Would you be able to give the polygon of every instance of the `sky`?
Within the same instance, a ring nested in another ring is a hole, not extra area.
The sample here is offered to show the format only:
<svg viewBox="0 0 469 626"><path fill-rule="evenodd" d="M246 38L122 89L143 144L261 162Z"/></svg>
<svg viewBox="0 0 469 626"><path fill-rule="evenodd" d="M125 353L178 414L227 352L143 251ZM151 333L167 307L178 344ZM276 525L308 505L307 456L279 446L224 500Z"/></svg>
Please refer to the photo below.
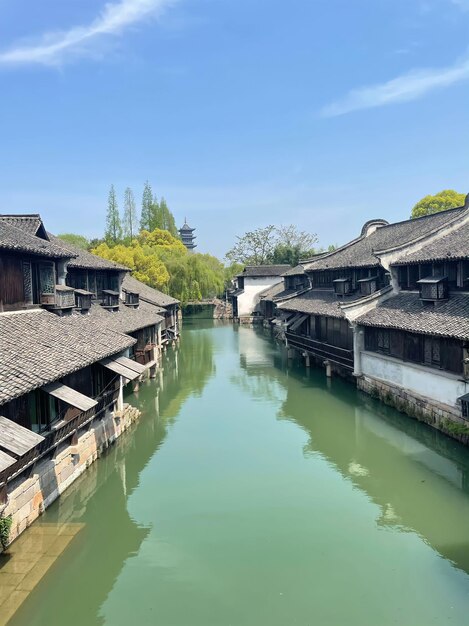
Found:
<svg viewBox="0 0 469 626"><path fill-rule="evenodd" d="M47 228L55 233L76 232L92 238L103 234L109 186L114 183L122 209L124 188L132 187L139 205L145 180L149 180L157 197L164 196L179 226L186 218L196 230L198 250L223 257L239 234L269 224L293 224L318 236L319 245L340 244L358 235L363 223L373 217L396 221L408 218L413 205L423 196L448 188L469 193L469 0L164 0L0 0L0 213L41 213Z"/></svg>

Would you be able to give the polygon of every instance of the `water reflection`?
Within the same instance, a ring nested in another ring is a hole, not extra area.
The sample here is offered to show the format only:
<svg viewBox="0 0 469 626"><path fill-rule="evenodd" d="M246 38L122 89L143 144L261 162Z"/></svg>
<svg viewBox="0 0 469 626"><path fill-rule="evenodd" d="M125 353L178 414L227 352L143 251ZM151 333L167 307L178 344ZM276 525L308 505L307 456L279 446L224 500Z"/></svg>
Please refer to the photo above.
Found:
<svg viewBox="0 0 469 626"><path fill-rule="evenodd" d="M262 343L272 343L259 331L251 341L240 341L240 363L246 377L254 379L254 394L258 397L263 393L266 400L272 400L272 389L283 388L285 397L278 416L282 419L292 420L308 434L308 442L304 449L306 455L320 455L333 465L357 488L362 489L381 510L376 520L377 525L417 533L439 553L459 568L469 573L469 496L469 460L466 448L425 425L411 419L359 392L352 386L337 378L329 382L320 369L307 370L299 363L290 364L280 357L275 358L269 349L262 351ZM257 384L264 377L270 378L270 383ZM251 386L243 381L243 387L248 390ZM288 367L288 378L283 374Z"/></svg>

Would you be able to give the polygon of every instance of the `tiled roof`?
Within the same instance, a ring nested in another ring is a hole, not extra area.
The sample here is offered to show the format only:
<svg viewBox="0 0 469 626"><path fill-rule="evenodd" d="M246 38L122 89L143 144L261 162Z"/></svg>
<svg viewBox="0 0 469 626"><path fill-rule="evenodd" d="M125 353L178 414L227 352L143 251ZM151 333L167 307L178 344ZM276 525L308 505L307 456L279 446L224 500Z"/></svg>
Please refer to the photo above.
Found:
<svg viewBox="0 0 469 626"><path fill-rule="evenodd" d="M54 381L104 358L120 352L136 343L134 339L103 325L96 324L92 316L74 316L60 317L42 309L21 313L5 313L0 315L0 340L1 348L0 371L0 404Z"/></svg>
<svg viewBox="0 0 469 626"><path fill-rule="evenodd" d="M455 260L469 258L469 221L446 235L432 242L425 243L421 250L401 257L397 260L395 264L408 264L441 260Z"/></svg>
<svg viewBox="0 0 469 626"><path fill-rule="evenodd" d="M162 307L178 304L180 301L172 297L139 281L130 275L128 273L124 278L122 287L124 291L128 291L134 293L139 293L140 299L155 305Z"/></svg>
<svg viewBox="0 0 469 626"><path fill-rule="evenodd" d="M40 228L43 226L41 218L39 214L30 214L26 215L0 215L0 221L2 221L18 228L31 235L35 236Z"/></svg>
<svg viewBox="0 0 469 626"><path fill-rule="evenodd" d="M281 275L285 277L290 276L302 275L305 274L305 270L303 266L304 265L298 265L288 270Z"/></svg>
<svg viewBox="0 0 469 626"><path fill-rule="evenodd" d="M137 308L129 307L125 306L121 301L118 311L111 311L104 308L96 303L92 304L89 315L94 321L98 325L103 328L108 328L121 333L132 333L145 327L154 325L161 322L165 319L157 313L159 308L149 303L142 301ZM75 315L82 316L79 312Z"/></svg>
<svg viewBox="0 0 469 626"><path fill-rule="evenodd" d="M15 252L20 252L50 258L70 258L76 255L69 251L63 246L54 242L50 242L44 239L37 237L22 229L7 222L7 220L0 220L0 249Z"/></svg>
<svg viewBox="0 0 469 626"><path fill-rule="evenodd" d="M105 259L80 248L49 233L48 234L50 241L64 248L74 254L74 258L68 263L68 267L80 269L103 270L107 270L130 271L130 269L123 265L110 260Z"/></svg>
<svg viewBox="0 0 469 626"><path fill-rule="evenodd" d="M448 300L435 305L420 302L419 294L412 292L402 292L384 302L371 311L358 318L358 323L368 326L383 327L439 336L457 338L465 340L469 339L469 296L462 294L455 295L451 294Z"/></svg>
<svg viewBox="0 0 469 626"><path fill-rule="evenodd" d="M316 315L320 315L343 318L344 315L340 307L336 294L330 290L311 290L278 305L278 309Z"/></svg>
<svg viewBox="0 0 469 626"><path fill-rule="evenodd" d="M466 209L462 207L449 210L416 219L408 220L380 227L368 236L362 236L330 253L303 263L307 271L345 268L350 267L362 267L379 266L379 261L374 253L408 243L417 238L432 232L461 216Z"/></svg>
<svg viewBox="0 0 469 626"><path fill-rule="evenodd" d="M294 294L294 290L285 290L284 281L281 282L267 288L259 293L259 298L263 300L273 300L277 296L287 291Z"/></svg>
<svg viewBox="0 0 469 626"><path fill-rule="evenodd" d="M261 277L280 276L284 274L291 266L286 264L282 265L268 265L250 266L246 266L241 274L237 276L244 277Z"/></svg>

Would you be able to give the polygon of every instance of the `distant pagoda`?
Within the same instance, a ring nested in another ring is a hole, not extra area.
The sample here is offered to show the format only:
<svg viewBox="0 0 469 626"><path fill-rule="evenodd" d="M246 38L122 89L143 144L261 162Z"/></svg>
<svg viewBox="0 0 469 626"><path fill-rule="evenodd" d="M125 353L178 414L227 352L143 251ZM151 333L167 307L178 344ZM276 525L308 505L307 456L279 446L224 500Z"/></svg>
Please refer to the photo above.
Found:
<svg viewBox="0 0 469 626"><path fill-rule="evenodd" d="M196 230L190 227L187 223L186 217L184 224L179 230L182 242L189 251L193 251L196 246L194 242L196 238L192 233Z"/></svg>

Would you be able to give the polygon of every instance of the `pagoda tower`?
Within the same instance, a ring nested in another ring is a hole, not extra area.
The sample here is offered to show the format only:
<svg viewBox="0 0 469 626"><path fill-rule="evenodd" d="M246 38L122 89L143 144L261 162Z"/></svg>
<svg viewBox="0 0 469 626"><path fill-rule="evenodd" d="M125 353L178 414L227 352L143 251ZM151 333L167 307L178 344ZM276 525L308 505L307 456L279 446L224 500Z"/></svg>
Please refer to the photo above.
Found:
<svg viewBox="0 0 469 626"><path fill-rule="evenodd" d="M196 246L194 242L196 238L192 233L196 230L190 227L187 223L187 218L185 218L184 225L179 230L180 235L182 242L189 251L189 252L193 251Z"/></svg>

